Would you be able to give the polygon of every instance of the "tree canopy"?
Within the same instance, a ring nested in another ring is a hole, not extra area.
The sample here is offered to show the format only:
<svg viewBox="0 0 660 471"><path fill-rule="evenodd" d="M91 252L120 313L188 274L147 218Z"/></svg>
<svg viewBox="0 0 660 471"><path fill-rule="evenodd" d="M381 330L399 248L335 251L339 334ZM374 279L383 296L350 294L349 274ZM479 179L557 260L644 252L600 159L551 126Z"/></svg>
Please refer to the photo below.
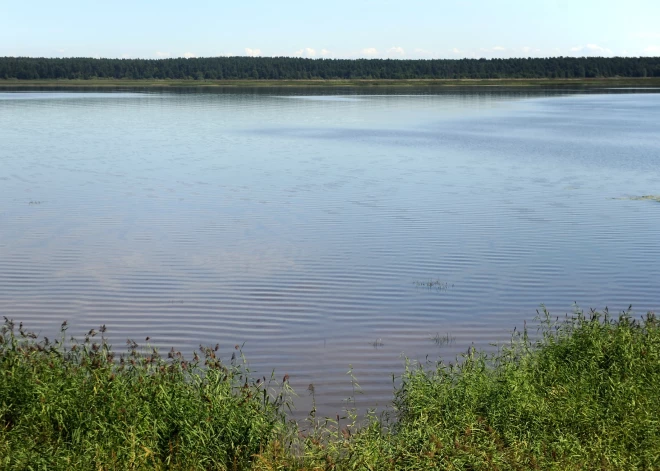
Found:
<svg viewBox="0 0 660 471"><path fill-rule="evenodd" d="M147 59L44 58L17 57L0 57L0 79L34 80L39 79L161 79L236 80L255 79L259 80L334 79L492 79L515 78L523 79L544 78L660 77L660 57L563 57L541 58L397 60L393 59L315 59L284 57L230 57Z"/></svg>

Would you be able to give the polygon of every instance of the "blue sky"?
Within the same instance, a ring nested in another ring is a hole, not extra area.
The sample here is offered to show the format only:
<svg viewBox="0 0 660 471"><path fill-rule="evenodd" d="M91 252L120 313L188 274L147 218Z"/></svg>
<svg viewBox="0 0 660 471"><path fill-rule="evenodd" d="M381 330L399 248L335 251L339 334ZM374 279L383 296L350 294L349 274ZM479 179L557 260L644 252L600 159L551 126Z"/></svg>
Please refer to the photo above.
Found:
<svg viewBox="0 0 660 471"><path fill-rule="evenodd" d="M105 2L91 0L31 1L0 0L0 56L28 56L67 57L71 56L151 58L233 55L292 56L347 58L363 57L430 58L614 55L633 56L660 56L660 0L566 0L554 1L532 0L457 0L450 2L439 0L336 0L332 2L274 1L229 2L224 0L187 2L164 0L157 2L140 0Z"/></svg>

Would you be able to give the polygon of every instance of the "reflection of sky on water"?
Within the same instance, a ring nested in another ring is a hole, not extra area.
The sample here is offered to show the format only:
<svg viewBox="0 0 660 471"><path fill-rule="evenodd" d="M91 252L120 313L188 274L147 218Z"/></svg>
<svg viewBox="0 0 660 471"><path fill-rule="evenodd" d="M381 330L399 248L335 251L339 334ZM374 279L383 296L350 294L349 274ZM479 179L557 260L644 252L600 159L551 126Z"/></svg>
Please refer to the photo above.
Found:
<svg viewBox="0 0 660 471"><path fill-rule="evenodd" d="M22 91L6 92L0 91L0 100L62 100L81 99L85 100L96 99L106 99L115 100L125 98L132 99L147 96L147 94L136 92L132 92L124 93L120 92L106 93L82 92L58 92L36 91Z"/></svg>
<svg viewBox="0 0 660 471"><path fill-rule="evenodd" d="M503 339L543 302L560 315L575 301L585 307L659 309L660 205L646 201L613 200L624 195L658 194L660 94L569 95L567 91L457 91L408 96L343 93L339 100L320 91L286 90L306 99L283 99L274 92L232 91L226 93L172 92L76 94L76 101L40 93L27 100L0 99L0 310L46 334L66 318L79 332L106 323L116 343L148 335L164 346L176 345L190 352L200 343L232 346L245 341L248 356L258 370L290 372L302 392L313 381L326 408L340 407L349 382L343 378L349 363L354 365L369 402L384 402L392 389L387 376L401 366L401 351L416 358L461 352L473 341L480 345ZM457 343L439 351L428 338L450 331ZM451 282L450 290L428 290L413 284L419 279ZM369 344L381 338L382 348Z"/></svg>

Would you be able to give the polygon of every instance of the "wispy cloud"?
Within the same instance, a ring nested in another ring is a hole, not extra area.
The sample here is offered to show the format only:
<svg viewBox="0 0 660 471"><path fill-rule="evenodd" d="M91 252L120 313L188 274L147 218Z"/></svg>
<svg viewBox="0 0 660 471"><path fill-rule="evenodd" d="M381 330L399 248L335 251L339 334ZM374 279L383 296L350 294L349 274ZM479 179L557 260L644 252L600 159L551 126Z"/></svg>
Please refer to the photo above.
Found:
<svg viewBox="0 0 660 471"><path fill-rule="evenodd" d="M155 51L155 56L159 58L165 58L170 57L171 54L168 52L157 51L156 53Z"/></svg>
<svg viewBox="0 0 660 471"><path fill-rule="evenodd" d="M197 56L197 55L191 52L187 52L183 54L184 59L185 58L196 58Z"/></svg>
<svg viewBox="0 0 660 471"><path fill-rule="evenodd" d="M255 49L246 47L244 50L245 51L245 55L253 57L256 57L261 55L261 50L256 48Z"/></svg>
<svg viewBox="0 0 660 471"><path fill-rule="evenodd" d="M660 46L654 45L653 45L646 47L644 50L644 52L649 53L654 53L652 54L660 53Z"/></svg>
<svg viewBox="0 0 660 471"><path fill-rule="evenodd" d="M517 49L512 49L512 51L520 51L524 56L533 57L537 57L542 53L541 49L528 46L524 46ZM558 48L556 51L559 52Z"/></svg>
<svg viewBox="0 0 660 471"><path fill-rule="evenodd" d="M588 44L585 46L579 46L573 47L569 50L574 53L581 53L589 55L610 55L613 53L610 49L594 44Z"/></svg>
<svg viewBox="0 0 660 471"><path fill-rule="evenodd" d="M369 48L365 48L360 51L362 55L367 56L372 56L370 57L376 56L378 55L378 51L376 48L370 47Z"/></svg>
<svg viewBox="0 0 660 471"><path fill-rule="evenodd" d="M506 49L506 48L502 46L495 46L491 48L493 49L491 50L495 51L499 51L498 52L507 50Z"/></svg>
<svg viewBox="0 0 660 471"><path fill-rule="evenodd" d="M324 57L328 57L332 55L332 52L326 49L322 49L320 53L320 55Z"/></svg>
<svg viewBox="0 0 660 471"><path fill-rule="evenodd" d="M396 56L400 57L405 56L405 50L401 47L394 46L387 50L388 57L389 56Z"/></svg>
<svg viewBox="0 0 660 471"><path fill-rule="evenodd" d="M306 57L315 57L317 53L316 54L316 50L312 48L306 47L295 52L294 54L295 56Z"/></svg>

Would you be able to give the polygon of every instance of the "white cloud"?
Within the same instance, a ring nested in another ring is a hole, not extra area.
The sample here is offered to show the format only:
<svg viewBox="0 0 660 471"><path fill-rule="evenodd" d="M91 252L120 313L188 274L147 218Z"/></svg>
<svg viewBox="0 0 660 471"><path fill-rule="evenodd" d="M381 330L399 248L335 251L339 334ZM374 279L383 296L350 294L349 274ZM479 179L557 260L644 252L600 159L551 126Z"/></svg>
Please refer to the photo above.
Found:
<svg viewBox="0 0 660 471"><path fill-rule="evenodd" d="M503 51L507 49L501 46L496 46L491 49L494 51Z"/></svg>
<svg viewBox="0 0 660 471"><path fill-rule="evenodd" d="M592 54L599 55L603 55L612 54L612 51L610 49L599 46L595 44L587 44L586 46L582 46L572 47L569 51L576 53Z"/></svg>
<svg viewBox="0 0 660 471"><path fill-rule="evenodd" d="M320 53L322 57L327 57L332 55L332 52L326 49L322 49Z"/></svg>
<svg viewBox="0 0 660 471"><path fill-rule="evenodd" d="M587 43L586 48L588 51L600 53L611 54L612 52L610 49L599 46L595 44L588 44Z"/></svg>
<svg viewBox="0 0 660 471"><path fill-rule="evenodd" d="M644 52L651 53L660 53L660 46L654 45L650 46L649 46L644 49Z"/></svg>
<svg viewBox="0 0 660 471"><path fill-rule="evenodd" d="M376 48L370 47L371 48L366 48L361 50L361 54L367 56L374 56L378 55L378 51Z"/></svg>
<svg viewBox="0 0 660 471"><path fill-rule="evenodd" d="M315 49L307 47L294 52L295 57L296 56L307 57L315 57L316 53Z"/></svg>
<svg viewBox="0 0 660 471"><path fill-rule="evenodd" d="M189 52L187 52L183 54L184 59L185 58L195 58L197 57L196 54Z"/></svg>
<svg viewBox="0 0 660 471"><path fill-rule="evenodd" d="M157 51L156 53L155 51L155 56L159 58L165 58L170 57L171 54L169 52L165 52Z"/></svg>
<svg viewBox="0 0 660 471"><path fill-rule="evenodd" d="M511 51L520 51L522 55L523 55L527 57L539 57L541 53L542 52L540 48L536 48L528 46L524 46L517 49L511 49ZM555 52L559 52L558 48L557 50L556 48Z"/></svg>
<svg viewBox="0 0 660 471"><path fill-rule="evenodd" d="M457 48L453 48L451 51L452 53L456 55L461 54L461 51Z"/></svg>
<svg viewBox="0 0 660 471"><path fill-rule="evenodd" d="M259 49L255 49L245 47L245 55L253 57L256 57L261 55L261 50Z"/></svg>
<svg viewBox="0 0 660 471"><path fill-rule="evenodd" d="M398 47L394 46L387 50L388 55L391 56L403 56L405 55L405 51L402 47Z"/></svg>
<svg viewBox="0 0 660 471"><path fill-rule="evenodd" d="M121 58L123 59L127 59L131 58L131 55L129 54L122 54Z"/></svg>

